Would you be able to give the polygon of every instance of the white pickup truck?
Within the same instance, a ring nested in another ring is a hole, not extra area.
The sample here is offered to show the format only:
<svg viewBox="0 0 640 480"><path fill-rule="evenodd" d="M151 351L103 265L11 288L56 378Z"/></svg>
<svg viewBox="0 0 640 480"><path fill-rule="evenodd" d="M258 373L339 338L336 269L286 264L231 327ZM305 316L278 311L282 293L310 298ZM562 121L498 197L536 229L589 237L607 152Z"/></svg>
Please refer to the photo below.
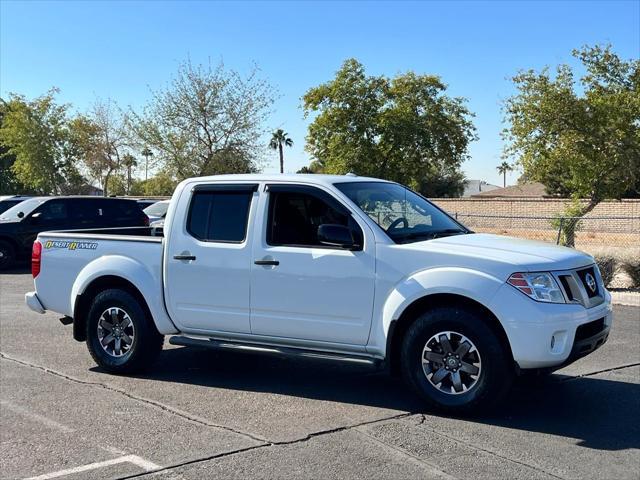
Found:
<svg viewBox="0 0 640 480"><path fill-rule="evenodd" d="M429 405L456 412L472 410L497 401L507 391L515 375L526 371L549 372L597 349L607 340L612 322L611 300L592 257L573 249L507 237L473 233L423 197L397 183L350 175L342 176L308 175L231 175L188 179L179 185L172 198L162 236L146 228L134 228L40 233L33 248L32 267L36 290L26 294L26 303L34 312L59 311L65 324L73 323L74 339L85 342L98 365L114 373L126 373L148 365L162 349L164 335L171 335L171 344L247 349L377 363L400 375Z"/></svg>

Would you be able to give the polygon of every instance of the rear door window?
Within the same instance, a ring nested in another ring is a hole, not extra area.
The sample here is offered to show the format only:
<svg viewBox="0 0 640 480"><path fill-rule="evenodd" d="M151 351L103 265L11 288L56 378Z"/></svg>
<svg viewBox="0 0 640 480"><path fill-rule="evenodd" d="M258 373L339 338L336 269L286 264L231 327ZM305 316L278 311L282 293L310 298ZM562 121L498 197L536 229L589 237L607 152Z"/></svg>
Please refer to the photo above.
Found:
<svg viewBox="0 0 640 480"><path fill-rule="evenodd" d="M187 231L194 237L202 241L242 243L246 237L248 217L254 190L245 188L237 190L229 189L195 191L191 200L187 222Z"/></svg>

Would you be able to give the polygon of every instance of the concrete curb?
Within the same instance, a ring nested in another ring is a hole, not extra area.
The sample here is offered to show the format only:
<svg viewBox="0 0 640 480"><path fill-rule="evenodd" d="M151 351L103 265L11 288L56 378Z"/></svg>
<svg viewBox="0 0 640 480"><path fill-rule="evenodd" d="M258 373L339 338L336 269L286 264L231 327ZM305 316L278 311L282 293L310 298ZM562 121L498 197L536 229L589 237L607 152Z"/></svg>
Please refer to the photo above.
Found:
<svg viewBox="0 0 640 480"><path fill-rule="evenodd" d="M640 307L640 292L617 292L613 291L615 292L610 292L612 296L612 303L614 304L623 305L627 306Z"/></svg>

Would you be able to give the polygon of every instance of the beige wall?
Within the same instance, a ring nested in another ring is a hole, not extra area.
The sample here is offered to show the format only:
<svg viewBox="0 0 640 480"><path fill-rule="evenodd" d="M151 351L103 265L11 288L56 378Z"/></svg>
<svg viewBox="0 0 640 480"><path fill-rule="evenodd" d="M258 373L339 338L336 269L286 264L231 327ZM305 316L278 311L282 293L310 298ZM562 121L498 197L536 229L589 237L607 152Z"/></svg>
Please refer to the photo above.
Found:
<svg viewBox="0 0 640 480"><path fill-rule="evenodd" d="M486 226L495 226L501 228L552 228L548 220L532 220L513 218L503 219L489 218L488 219L464 217L465 214L513 217L554 217L562 213L567 205L567 199L474 199L470 198L448 199L437 199L430 199L440 207L452 215L459 214L463 222ZM640 234L640 199L628 199L617 201L608 201L598 204L593 211L587 215L582 227L583 230L612 231ZM627 217L622 220L612 219L600 220L593 217Z"/></svg>

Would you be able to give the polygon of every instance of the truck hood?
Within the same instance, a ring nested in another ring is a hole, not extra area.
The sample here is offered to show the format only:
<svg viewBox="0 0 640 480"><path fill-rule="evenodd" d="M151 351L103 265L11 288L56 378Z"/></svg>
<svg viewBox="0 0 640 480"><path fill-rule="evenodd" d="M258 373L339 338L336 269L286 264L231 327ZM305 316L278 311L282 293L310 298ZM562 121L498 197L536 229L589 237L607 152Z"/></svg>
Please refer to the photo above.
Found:
<svg viewBox="0 0 640 480"><path fill-rule="evenodd" d="M548 243L504 236L488 234L469 234L445 237L424 242L419 242L406 245L417 249L451 253L455 257L475 258L481 263L492 263L516 266L518 271L543 271L566 270L583 267L595 263L592 257L575 249L558 246Z"/></svg>

